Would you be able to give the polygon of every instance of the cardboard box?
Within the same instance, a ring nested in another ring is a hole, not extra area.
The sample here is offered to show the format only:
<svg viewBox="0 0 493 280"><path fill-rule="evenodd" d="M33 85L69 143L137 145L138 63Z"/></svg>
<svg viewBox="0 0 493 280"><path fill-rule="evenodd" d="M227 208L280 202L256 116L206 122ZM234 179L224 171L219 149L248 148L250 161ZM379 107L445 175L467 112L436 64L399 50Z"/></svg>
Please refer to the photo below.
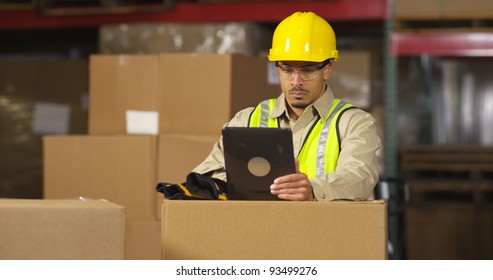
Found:
<svg viewBox="0 0 493 280"><path fill-rule="evenodd" d="M158 72L159 58L155 55L92 55L90 58L89 69L89 134L127 134L126 112L131 110L135 111L154 112L159 112L159 100L160 96L158 79L162 78Z"/></svg>
<svg viewBox="0 0 493 280"><path fill-rule="evenodd" d="M125 208L111 202L99 200L36 200L0 199L0 259L23 260L63 260L67 259L76 260L117 259L124 259L124 252Z"/></svg>
<svg viewBox="0 0 493 280"><path fill-rule="evenodd" d="M450 19L491 19L493 15L493 6L491 0L471 0L466 2L459 0L448 0L444 2L442 9L443 9L443 17Z"/></svg>
<svg viewBox="0 0 493 280"><path fill-rule="evenodd" d="M44 160L44 198L56 199L63 198L87 197L95 199L107 199L128 208L128 219L156 219L155 201L158 194L155 190L156 180L156 156L157 152L155 136L110 136L82 135L80 136L45 136L43 140Z"/></svg>
<svg viewBox="0 0 493 280"><path fill-rule="evenodd" d="M317 260L332 259L358 260L363 259L387 259L387 206L385 201L346 202L317 202L259 201L183 201L165 200L163 204L162 227L162 241L163 259L230 259L234 260L271 259Z"/></svg>
<svg viewBox="0 0 493 280"><path fill-rule="evenodd" d="M366 51L342 51L340 54L340 59L334 62L333 61L334 69L328 81L328 83L333 92L335 97L343 100L363 109L368 109L371 104L370 91L371 83L371 53Z"/></svg>
<svg viewBox="0 0 493 280"><path fill-rule="evenodd" d="M490 19L493 13L492 5L490 0L473 0L466 2L459 0L416 0L412 1L402 0L396 0L394 10L396 19Z"/></svg>
<svg viewBox="0 0 493 280"><path fill-rule="evenodd" d="M207 157L212 150L215 142L219 140L219 137L203 135L169 134L162 134L159 136L158 151L158 169L157 174L159 182L178 183L185 182L186 176Z"/></svg>
<svg viewBox="0 0 493 280"><path fill-rule="evenodd" d="M151 220L127 220L126 227L125 254L125 259L130 260L157 260L161 259L161 221L156 219Z"/></svg>
<svg viewBox="0 0 493 280"><path fill-rule="evenodd" d="M159 136L158 147L158 170L157 172L158 182L175 183L184 183L187 175L197 166L203 161L212 150L214 143L220 138L212 136L177 134L162 134ZM159 193L156 203L157 207L156 206L157 217L160 218L162 212L161 205L164 198L163 194Z"/></svg>
<svg viewBox="0 0 493 280"><path fill-rule="evenodd" d="M394 6L394 16L398 19L438 19L441 15L443 9L442 0L416 0L412 1L404 0L396 0Z"/></svg>
<svg viewBox="0 0 493 280"><path fill-rule="evenodd" d="M161 102L160 132L183 134L204 134L220 136L222 126L233 117L236 112L247 107L255 106L265 99L276 97L281 93L281 89L276 85L269 84L268 73L268 67L269 63L265 57L255 57L236 55L180 53L176 54L161 54L160 74L162 95Z"/></svg>
<svg viewBox="0 0 493 280"><path fill-rule="evenodd" d="M265 99L278 96L280 92L279 86L270 84L267 75L268 62L265 58L226 54L167 53L159 55L93 55L90 59L90 89L89 134L134 134L127 130L128 123L126 116L129 111L158 113L158 133L191 134L205 134L219 136L223 125L239 110L250 106L254 106ZM142 125L148 124L148 121L141 121Z"/></svg>

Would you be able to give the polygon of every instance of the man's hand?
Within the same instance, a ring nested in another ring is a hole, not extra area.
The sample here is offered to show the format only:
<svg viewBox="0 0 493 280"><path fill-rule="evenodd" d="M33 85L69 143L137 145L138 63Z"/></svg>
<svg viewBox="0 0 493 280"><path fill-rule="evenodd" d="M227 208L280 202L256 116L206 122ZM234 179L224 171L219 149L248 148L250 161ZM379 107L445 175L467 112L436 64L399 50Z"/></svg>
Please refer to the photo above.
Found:
<svg viewBox="0 0 493 280"><path fill-rule="evenodd" d="M296 171L298 173L295 173L279 177L275 179L273 184L270 187L271 193L277 196L281 199L287 200L308 201L313 201L314 199L312 187L309 181L307 176L303 173L299 173L299 166L298 159L295 159Z"/></svg>

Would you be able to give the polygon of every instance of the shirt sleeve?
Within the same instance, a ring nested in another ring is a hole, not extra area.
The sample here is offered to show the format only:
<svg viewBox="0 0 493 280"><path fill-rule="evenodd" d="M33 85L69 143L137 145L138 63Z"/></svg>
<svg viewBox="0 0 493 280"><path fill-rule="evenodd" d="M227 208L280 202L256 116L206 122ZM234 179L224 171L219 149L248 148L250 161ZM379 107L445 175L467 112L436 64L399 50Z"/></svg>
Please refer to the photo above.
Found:
<svg viewBox="0 0 493 280"><path fill-rule="evenodd" d="M225 181L226 181L226 176L224 159L222 139L222 135L219 140L214 144L210 153L205 160L191 171L203 174L211 173L213 178L219 179ZM254 108L252 107L240 111L227 123L223 127L229 126L232 127L246 127L248 124L249 117Z"/></svg>
<svg viewBox="0 0 493 280"><path fill-rule="evenodd" d="M335 172L326 174L316 178L310 179L316 199L319 200L334 200L338 199L359 200L365 200L369 198L379 178L378 173L378 162L376 154L377 150L381 147L381 140L377 132L375 119L368 113L359 109L352 109L345 112L341 117L339 124L339 128L341 140L341 148L337 165Z"/></svg>

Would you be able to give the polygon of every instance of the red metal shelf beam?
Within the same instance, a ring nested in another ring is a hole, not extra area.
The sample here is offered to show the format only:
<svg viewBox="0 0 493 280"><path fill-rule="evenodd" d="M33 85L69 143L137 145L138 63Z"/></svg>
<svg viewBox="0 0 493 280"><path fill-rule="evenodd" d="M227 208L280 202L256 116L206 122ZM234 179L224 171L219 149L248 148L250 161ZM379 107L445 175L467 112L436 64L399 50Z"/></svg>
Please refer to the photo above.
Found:
<svg viewBox="0 0 493 280"><path fill-rule="evenodd" d="M381 20L386 18L386 0L335 0L323 2L303 2L299 3L287 2L255 2L220 4L192 3L178 3L175 8L169 11L150 13L112 14L72 16L43 16L33 9L0 11L0 30L13 29L43 29L85 27L94 27L105 24L111 24L141 22L228 22L233 21L237 22L244 21L271 23L278 22L288 15L296 11L313 11L330 21L353 20Z"/></svg>
<svg viewBox="0 0 493 280"><path fill-rule="evenodd" d="M483 32L472 32L468 33L444 33L436 34L396 33L391 36L392 47L391 51L393 55L400 56L411 56L423 54L427 54L437 56L466 56L489 57L493 57L493 33Z"/></svg>

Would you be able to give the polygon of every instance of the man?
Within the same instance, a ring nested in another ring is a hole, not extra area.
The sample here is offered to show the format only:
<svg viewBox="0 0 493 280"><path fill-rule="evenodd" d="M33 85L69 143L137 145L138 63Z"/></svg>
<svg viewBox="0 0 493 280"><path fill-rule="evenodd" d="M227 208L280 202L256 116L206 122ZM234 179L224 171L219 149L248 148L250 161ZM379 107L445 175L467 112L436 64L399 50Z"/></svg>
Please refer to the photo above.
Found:
<svg viewBox="0 0 493 280"><path fill-rule="evenodd" d="M268 59L275 63L280 82L282 93L278 98L264 101L255 108L247 108L237 113L225 126L276 127L286 127L292 129L297 172L275 179L270 187L271 193L285 200L332 200L339 199L366 200L372 193L374 187L378 180L378 168L375 154L381 145L377 132L374 119L371 115L340 100L335 99L326 82L331 75L333 69L332 60L339 59L336 47L336 38L331 26L322 18L311 12L297 12L283 20L275 30ZM211 174L214 179L226 180L222 142L218 141L205 161L192 171L202 174ZM268 110L268 115L262 114L262 110Z"/></svg>

